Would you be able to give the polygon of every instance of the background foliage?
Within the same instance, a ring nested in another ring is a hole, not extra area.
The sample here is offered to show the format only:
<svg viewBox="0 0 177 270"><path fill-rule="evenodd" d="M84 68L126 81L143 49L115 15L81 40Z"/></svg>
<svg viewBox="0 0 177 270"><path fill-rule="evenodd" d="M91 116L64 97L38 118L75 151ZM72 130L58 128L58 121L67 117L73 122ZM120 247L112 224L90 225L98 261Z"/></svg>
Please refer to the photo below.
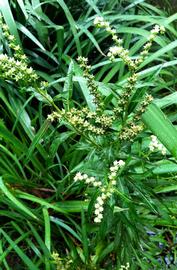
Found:
<svg viewBox="0 0 177 270"><path fill-rule="evenodd" d="M141 66L139 86L140 96L147 90L152 94L155 100L143 116L143 120L147 127L144 133L138 137L134 144L126 144L126 152L118 154L117 158L128 160L129 166L118 187L121 196L113 214L112 206L115 202L107 206L104 222L97 226L91 220L95 195L94 190L87 190L92 196L92 202L85 200L86 186L73 184L73 178L78 169L102 178L116 151L105 141L98 159L97 149L72 130L55 122L51 124L46 118L53 110L42 97L7 80L0 79L1 118L0 123L0 174L1 204L0 213L1 217L0 240L0 269L57 269L52 256L53 252L57 252L66 268L69 263L69 269L118 269L130 261L130 269L175 269L177 265L176 252L176 219L177 211L176 205L177 139L175 127L177 118L176 107L177 102L176 85L176 57L177 37L176 24L177 14L167 12L154 6L148 1L123 1L117 0L101 1L86 0L80 1L44 0L10 0L0 0L0 7L4 20L20 45L40 78L49 82L49 93L60 108L67 99L71 106L93 106L80 69L75 59L80 55L87 57L92 64L92 70L99 85L100 90L108 103L113 99L115 91L121 88L126 79L126 67L118 58L115 65L104 57L111 42L107 35L93 27L93 21L96 15L102 15L113 24L119 34L124 40L125 47L130 50L130 55L137 55L148 36L149 30L155 24L165 25L166 34L157 38L149 56ZM149 156L147 147L151 130L170 151L164 159L158 152ZM8 44L1 38L0 50L10 55Z"/></svg>

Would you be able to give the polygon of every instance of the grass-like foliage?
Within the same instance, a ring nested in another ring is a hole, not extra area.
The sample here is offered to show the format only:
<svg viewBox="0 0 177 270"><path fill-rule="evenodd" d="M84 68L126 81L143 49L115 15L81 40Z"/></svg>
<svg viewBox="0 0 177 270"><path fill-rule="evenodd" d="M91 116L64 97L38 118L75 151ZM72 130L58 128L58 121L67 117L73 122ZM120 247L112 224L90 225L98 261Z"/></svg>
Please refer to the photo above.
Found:
<svg viewBox="0 0 177 270"><path fill-rule="evenodd" d="M89 270L104 269L123 270L176 269L177 265L176 235L177 223L176 193L177 153L176 109L177 97L175 90L177 61L175 53L177 32L175 26L177 14L169 15L150 4L150 1L99 1L85 0L81 1L45 0L2 0L0 4L0 87L1 112L0 129L0 200L1 204L0 213L1 220L0 235L0 269L61 270Z"/></svg>

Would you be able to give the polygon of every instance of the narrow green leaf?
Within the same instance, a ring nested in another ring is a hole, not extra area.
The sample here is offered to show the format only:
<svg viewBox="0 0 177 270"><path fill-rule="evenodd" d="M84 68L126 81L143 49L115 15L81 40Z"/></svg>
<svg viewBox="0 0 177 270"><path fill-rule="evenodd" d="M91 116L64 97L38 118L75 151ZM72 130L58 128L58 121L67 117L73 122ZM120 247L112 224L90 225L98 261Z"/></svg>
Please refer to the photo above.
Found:
<svg viewBox="0 0 177 270"><path fill-rule="evenodd" d="M0 231L9 243L13 248L18 255L27 266L29 270L39 270L29 258L17 245L6 233L3 229L0 229Z"/></svg>
<svg viewBox="0 0 177 270"><path fill-rule="evenodd" d="M24 212L29 216L35 219L36 220L38 219L25 205L15 198L12 194L7 188L4 184L1 176L0 178L0 188L7 198L11 201L12 201L15 206Z"/></svg>
<svg viewBox="0 0 177 270"><path fill-rule="evenodd" d="M43 46L37 39L26 27L21 24L17 22L16 24L19 30L32 41L40 48L43 50L45 50L45 48Z"/></svg>
<svg viewBox="0 0 177 270"><path fill-rule="evenodd" d="M40 141L48 129L50 125L50 123L47 119L43 124L40 129L35 136L30 147L29 148L26 154L26 157L25 162L27 162L30 158L34 150L38 143L39 145Z"/></svg>
<svg viewBox="0 0 177 270"><path fill-rule="evenodd" d="M55 223L66 230L67 231L77 239L81 242L81 238L80 237L71 227L64 223L64 221L58 218L51 216L50 215L50 220L54 223Z"/></svg>
<svg viewBox="0 0 177 270"><path fill-rule="evenodd" d="M151 104L148 108L146 112L144 113L142 117L143 121L147 126L158 138L175 158L177 158L177 131L170 121L168 119L164 114L155 104Z"/></svg>
<svg viewBox="0 0 177 270"><path fill-rule="evenodd" d="M43 208L43 212L45 227L45 244L49 251L50 251L51 247L51 234L50 225L50 221L49 214L47 208Z"/></svg>
<svg viewBox="0 0 177 270"><path fill-rule="evenodd" d="M72 16L72 15L67 6L63 0L56 0L63 10L67 18L70 25L71 29L73 33L74 39L76 44L77 50L78 55L81 55L81 48L79 39L76 28L76 24Z"/></svg>
<svg viewBox="0 0 177 270"><path fill-rule="evenodd" d="M69 66L67 75L64 86L62 96L66 99L67 103L68 108L69 106L69 101L72 95L73 83L73 74L74 68L73 61L71 61Z"/></svg>

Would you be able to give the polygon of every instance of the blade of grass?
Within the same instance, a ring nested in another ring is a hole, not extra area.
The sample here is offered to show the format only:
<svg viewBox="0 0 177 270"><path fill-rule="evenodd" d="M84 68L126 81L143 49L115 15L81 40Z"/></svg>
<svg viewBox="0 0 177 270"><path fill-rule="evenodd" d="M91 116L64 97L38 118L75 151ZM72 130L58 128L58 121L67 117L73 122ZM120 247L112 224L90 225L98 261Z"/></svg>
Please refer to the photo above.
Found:
<svg viewBox="0 0 177 270"><path fill-rule="evenodd" d="M11 246L22 260L28 267L29 270L39 270L29 258L22 250L22 249L18 247L16 243L9 237L3 229L0 229L0 231L3 235L7 241L8 241Z"/></svg>
<svg viewBox="0 0 177 270"><path fill-rule="evenodd" d="M143 114L142 119L143 121L147 126L158 138L164 145L175 158L177 158L177 131L170 121L168 119L164 114L155 104L151 104L148 108L146 112Z"/></svg>
<svg viewBox="0 0 177 270"><path fill-rule="evenodd" d="M7 197L10 201L12 201L15 206L24 212L30 217L31 217L36 220L38 220L38 219L25 205L15 198L12 194L7 188L4 184L1 176L0 178L0 188L2 191Z"/></svg>

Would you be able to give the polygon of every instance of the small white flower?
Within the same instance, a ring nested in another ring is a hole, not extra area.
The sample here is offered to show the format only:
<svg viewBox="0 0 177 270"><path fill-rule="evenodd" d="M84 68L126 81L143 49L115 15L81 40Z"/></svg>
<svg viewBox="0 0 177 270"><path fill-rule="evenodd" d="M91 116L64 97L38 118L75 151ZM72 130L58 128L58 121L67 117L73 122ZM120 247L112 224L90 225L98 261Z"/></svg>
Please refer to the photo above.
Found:
<svg viewBox="0 0 177 270"><path fill-rule="evenodd" d="M85 182L88 184L92 182L91 181L89 177L88 177Z"/></svg>
<svg viewBox="0 0 177 270"><path fill-rule="evenodd" d="M98 203L96 203L95 206L95 208L100 208L100 204Z"/></svg>
<svg viewBox="0 0 177 270"><path fill-rule="evenodd" d="M104 21L103 17L96 17L94 20L94 25L98 25L102 22L104 22Z"/></svg>
<svg viewBox="0 0 177 270"><path fill-rule="evenodd" d="M98 182L94 182L93 185L95 187L99 186L98 185L97 186Z"/></svg>
<svg viewBox="0 0 177 270"><path fill-rule="evenodd" d="M101 205L105 204L104 203L103 199L101 199L103 198L99 196L98 198L97 196L97 202Z"/></svg>
<svg viewBox="0 0 177 270"><path fill-rule="evenodd" d="M83 178L82 179L82 174L79 172L75 175L74 180L75 181L82 180Z"/></svg>
<svg viewBox="0 0 177 270"><path fill-rule="evenodd" d="M88 175L86 174L84 174L83 177L84 180L88 178Z"/></svg>
<svg viewBox="0 0 177 270"><path fill-rule="evenodd" d="M95 177L90 177L90 182L94 183L93 182L95 181Z"/></svg>
<svg viewBox="0 0 177 270"><path fill-rule="evenodd" d="M116 172L112 172L111 174L111 178L115 178L116 176Z"/></svg>
<svg viewBox="0 0 177 270"><path fill-rule="evenodd" d="M117 170L117 167L116 166L112 166L111 168L110 166L110 171L113 172Z"/></svg>
<svg viewBox="0 0 177 270"><path fill-rule="evenodd" d="M101 221L102 220L97 217L95 217L94 220L95 223L100 223Z"/></svg>
<svg viewBox="0 0 177 270"><path fill-rule="evenodd" d="M151 136L151 141L149 145L149 150L152 152L157 150L161 152L163 156L164 155L166 154L166 148L160 143L159 142L156 136L152 135Z"/></svg>
<svg viewBox="0 0 177 270"><path fill-rule="evenodd" d="M97 217L101 220L103 218L103 214L99 213Z"/></svg>
<svg viewBox="0 0 177 270"><path fill-rule="evenodd" d="M107 192L106 195L108 197L112 196L111 195L111 192Z"/></svg>
<svg viewBox="0 0 177 270"><path fill-rule="evenodd" d="M116 185L116 180L112 180L112 185Z"/></svg>
<svg viewBox="0 0 177 270"><path fill-rule="evenodd" d="M119 163L116 159L113 163L114 166L117 166Z"/></svg>
<svg viewBox="0 0 177 270"><path fill-rule="evenodd" d="M114 46L112 47L110 47L109 50L112 54L114 56L120 54L122 51L122 47Z"/></svg>
<svg viewBox="0 0 177 270"><path fill-rule="evenodd" d="M97 209L99 209L99 212L103 212L104 208L101 206Z"/></svg>
<svg viewBox="0 0 177 270"><path fill-rule="evenodd" d="M97 208L94 213L96 213L94 214L98 216L100 213L99 208Z"/></svg>
<svg viewBox="0 0 177 270"><path fill-rule="evenodd" d="M104 201L107 197L106 194L102 193L101 196L101 197Z"/></svg>
<svg viewBox="0 0 177 270"><path fill-rule="evenodd" d="M119 160L118 162L120 167L124 166L125 164L126 163L122 160Z"/></svg>

